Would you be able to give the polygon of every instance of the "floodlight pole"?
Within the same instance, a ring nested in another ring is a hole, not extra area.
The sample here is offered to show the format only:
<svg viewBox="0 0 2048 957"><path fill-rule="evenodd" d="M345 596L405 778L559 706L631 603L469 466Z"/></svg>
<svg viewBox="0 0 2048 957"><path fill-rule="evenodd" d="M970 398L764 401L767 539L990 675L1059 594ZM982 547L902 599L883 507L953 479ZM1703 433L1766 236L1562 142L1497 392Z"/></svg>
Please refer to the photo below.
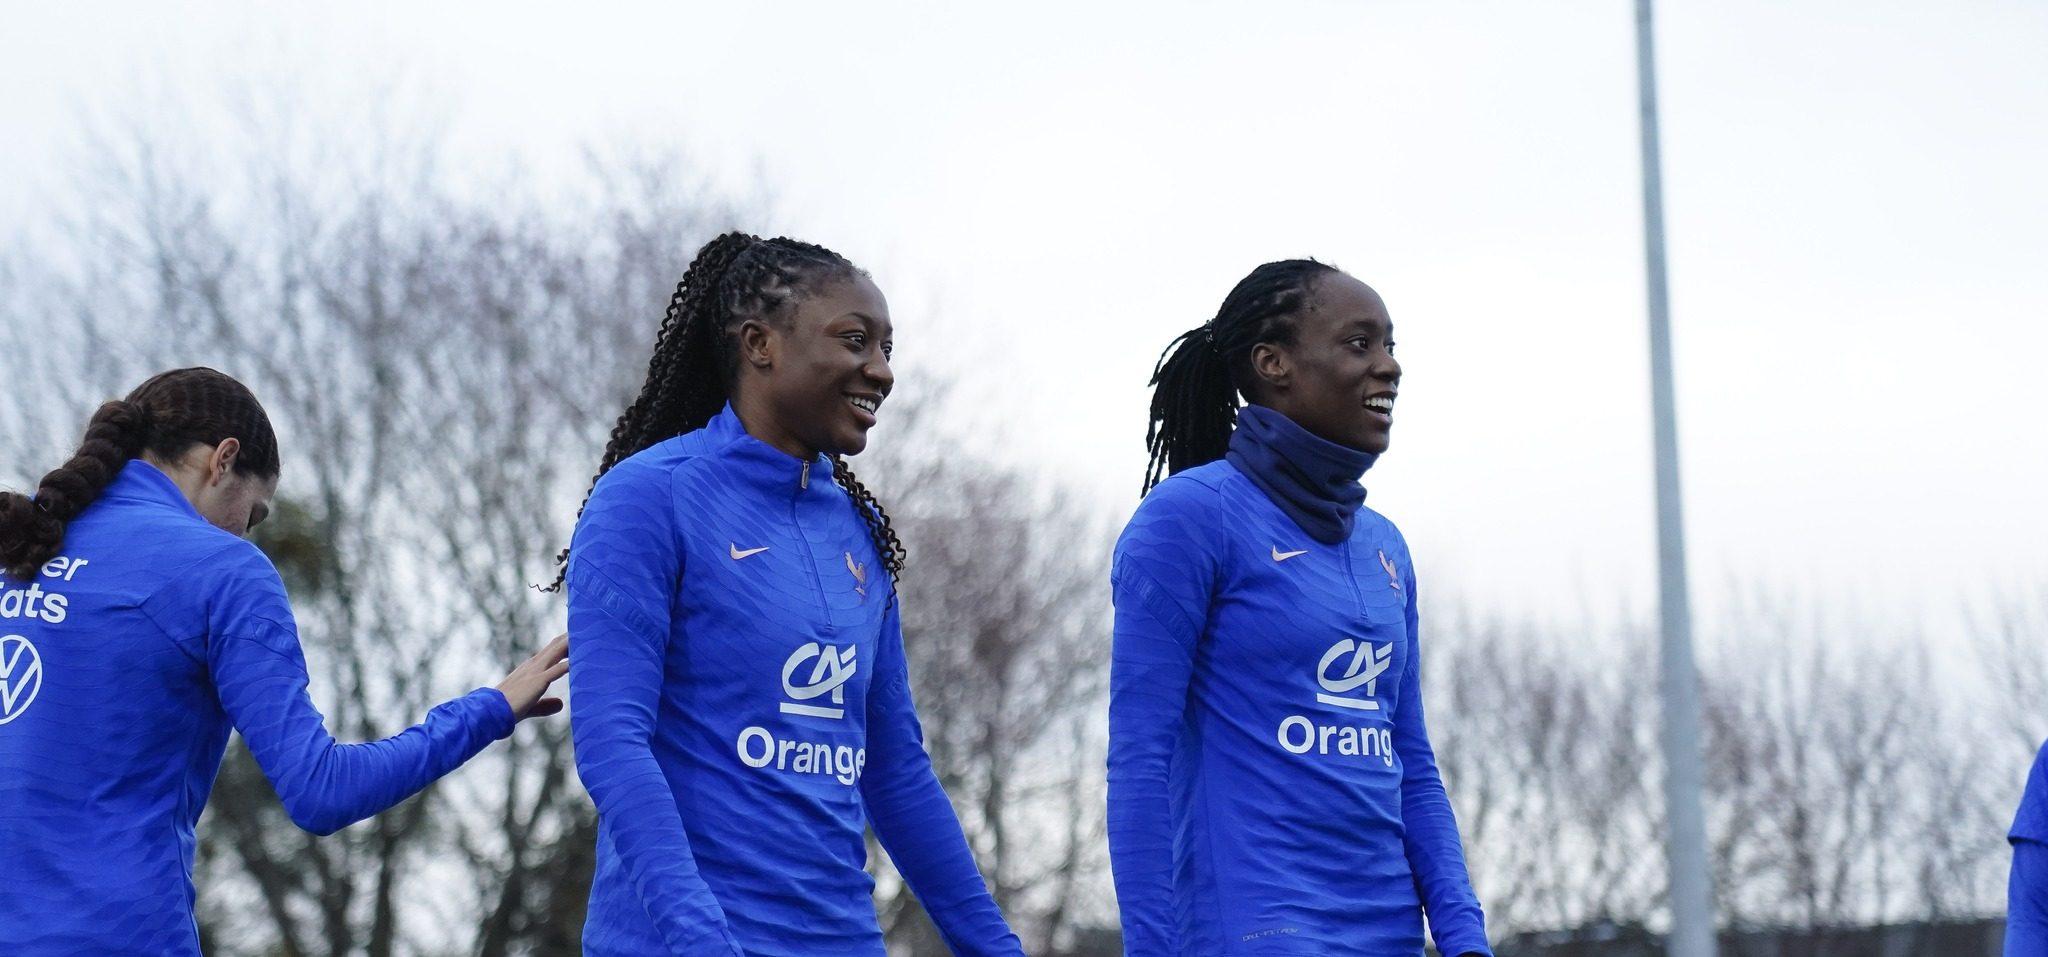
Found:
<svg viewBox="0 0 2048 957"><path fill-rule="evenodd" d="M1682 516L1665 255L1658 120L1654 71L1651 0L1636 0L1636 18L1653 410L1661 624L1660 689L1668 825L1667 850L1672 921L1667 952L1672 957L1715 957L1716 945L1712 892L1707 863L1703 801L1701 710L1698 679L1693 652Z"/></svg>

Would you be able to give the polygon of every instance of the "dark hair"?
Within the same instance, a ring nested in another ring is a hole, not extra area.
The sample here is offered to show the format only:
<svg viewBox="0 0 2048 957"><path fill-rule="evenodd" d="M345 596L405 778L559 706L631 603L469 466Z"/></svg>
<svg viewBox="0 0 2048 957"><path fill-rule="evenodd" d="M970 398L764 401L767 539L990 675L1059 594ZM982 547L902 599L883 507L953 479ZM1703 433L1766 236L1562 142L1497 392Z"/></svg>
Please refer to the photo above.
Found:
<svg viewBox="0 0 2048 957"><path fill-rule="evenodd" d="M269 480L281 472L276 438L264 408L242 383L211 368L195 367L163 372L147 380L122 399L105 403L91 417L77 452L65 464L41 477L34 498L12 492L0 492L0 570L24 579L61 551L67 525L103 492L130 459L147 452L163 460L177 459L197 443L211 447L232 436L241 444L234 471Z"/></svg>
<svg viewBox="0 0 2048 957"><path fill-rule="evenodd" d="M730 400L738 365L737 332L743 322L755 318L784 326L792 315L795 304L829 282L865 275L847 259L823 247L783 237L764 239L735 230L707 242L683 274L666 309L642 389L618 419L591 485L619 462L659 442L704 426ZM906 552L879 501L856 477L840 456L833 455L833 478L854 501L892 579L902 570ZM558 576L545 590L559 590L566 575L568 548L557 554Z"/></svg>
<svg viewBox="0 0 2048 957"><path fill-rule="evenodd" d="M1314 281L1338 269L1310 258L1269 262L1254 269L1229 292L1214 318L1175 339L1162 354L1149 384L1154 388L1146 438L1150 458L1141 495L1150 491L1163 477L1224 457L1234 425L1240 391L1249 396L1254 379L1249 355L1259 343L1292 344L1296 331L1295 319L1308 305Z"/></svg>

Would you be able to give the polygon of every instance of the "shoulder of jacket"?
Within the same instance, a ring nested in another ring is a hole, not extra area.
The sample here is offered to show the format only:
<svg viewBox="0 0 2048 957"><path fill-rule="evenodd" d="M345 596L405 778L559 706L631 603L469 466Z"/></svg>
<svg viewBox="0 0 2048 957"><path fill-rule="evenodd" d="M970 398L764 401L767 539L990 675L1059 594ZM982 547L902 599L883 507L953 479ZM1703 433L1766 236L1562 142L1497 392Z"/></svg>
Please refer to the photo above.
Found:
<svg viewBox="0 0 2048 957"><path fill-rule="evenodd" d="M269 555L251 541L210 525L161 540L149 561L149 571L134 583L142 590L135 596L141 606L159 615L163 609L214 607L213 602L236 596L250 597L254 594L266 594L280 601L288 601L281 576Z"/></svg>
<svg viewBox="0 0 2048 957"><path fill-rule="evenodd" d="M619 462L597 480L591 496L593 501L625 492L643 494L649 491L672 489L675 483L716 457L717 446L701 429L656 443Z"/></svg>
<svg viewBox="0 0 2048 957"><path fill-rule="evenodd" d="M1360 525L1376 531L1379 534L1405 545L1405 539L1397 525L1389 518L1368 505L1361 505L1356 521Z"/></svg>
<svg viewBox="0 0 2048 957"><path fill-rule="evenodd" d="M1224 500L1225 483L1238 475L1233 468L1220 461L1185 470L1168 477L1152 488L1140 503L1119 537L1116 552L1120 557L1135 548L1147 552L1160 545L1170 545L1175 549L1192 549L1205 553L1213 551L1216 545L1221 516L1226 512Z"/></svg>
<svg viewBox="0 0 2048 957"><path fill-rule="evenodd" d="M1140 505L1141 510L1148 506L1170 508L1213 505L1220 500L1226 482L1242 477L1226 460L1219 460L1187 469L1167 477L1149 491Z"/></svg>

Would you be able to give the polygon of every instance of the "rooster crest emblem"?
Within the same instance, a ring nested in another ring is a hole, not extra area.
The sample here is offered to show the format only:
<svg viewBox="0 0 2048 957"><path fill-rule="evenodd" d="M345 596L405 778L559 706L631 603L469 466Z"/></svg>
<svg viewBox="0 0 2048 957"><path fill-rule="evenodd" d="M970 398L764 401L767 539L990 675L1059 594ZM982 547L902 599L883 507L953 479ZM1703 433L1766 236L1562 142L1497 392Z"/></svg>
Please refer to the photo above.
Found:
<svg viewBox="0 0 2048 957"><path fill-rule="evenodd" d="M844 556L847 568L857 582L856 592L865 598L866 594L866 580L864 564L856 562L849 551Z"/></svg>
<svg viewBox="0 0 2048 957"><path fill-rule="evenodd" d="M1397 567L1386 555L1382 549L1379 553L1379 559L1389 578L1391 587L1396 590L1401 590L1402 586L1400 582Z"/></svg>

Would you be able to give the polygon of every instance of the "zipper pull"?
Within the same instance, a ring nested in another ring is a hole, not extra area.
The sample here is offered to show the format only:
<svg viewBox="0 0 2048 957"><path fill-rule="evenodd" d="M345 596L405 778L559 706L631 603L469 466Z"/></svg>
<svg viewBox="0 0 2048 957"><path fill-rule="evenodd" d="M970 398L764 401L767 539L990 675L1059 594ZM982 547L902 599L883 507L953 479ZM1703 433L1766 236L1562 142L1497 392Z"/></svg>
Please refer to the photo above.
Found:
<svg viewBox="0 0 2048 957"><path fill-rule="evenodd" d="M802 463L802 467L800 475L800 489L808 489L808 480L811 468L811 462L807 460Z"/></svg>

